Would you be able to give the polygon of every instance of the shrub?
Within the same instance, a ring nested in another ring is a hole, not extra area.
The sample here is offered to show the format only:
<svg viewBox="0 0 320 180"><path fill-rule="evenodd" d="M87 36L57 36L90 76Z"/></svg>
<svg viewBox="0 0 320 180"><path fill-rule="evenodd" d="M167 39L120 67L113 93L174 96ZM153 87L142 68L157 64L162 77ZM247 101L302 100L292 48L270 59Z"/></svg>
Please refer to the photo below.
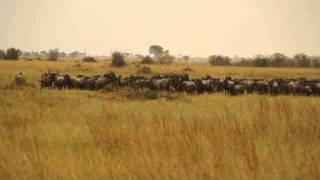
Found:
<svg viewBox="0 0 320 180"><path fill-rule="evenodd" d="M253 60L253 65L256 66L261 67L265 67L269 66L270 62L270 59L268 57L261 55L257 55Z"/></svg>
<svg viewBox="0 0 320 180"><path fill-rule="evenodd" d="M140 68L137 72L139 74L151 74L152 72L150 67L144 66Z"/></svg>
<svg viewBox="0 0 320 180"><path fill-rule="evenodd" d="M158 91L151 90L147 90L145 93L145 98L153 100L158 99L160 96Z"/></svg>
<svg viewBox="0 0 320 180"><path fill-rule="evenodd" d="M113 52L112 55L112 66L117 67L122 67L126 65L125 58L125 56L120 52Z"/></svg>
<svg viewBox="0 0 320 180"><path fill-rule="evenodd" d="M48 59L50 61L57 61L59 56L59 52L58 49L51 49L53 50L49 50Z"/></svg>
<svg viewBox="0 0 320 180"><path fill-rule="evenodd" d="M94 57L88 56L83 58L83 62L96 62L96 59Z"/></svg>
<svg viewBox="0 0 320 180"><path fill-rule="evenodd" d="M300 53L301 54L296 54L293 59L297 66L302 67L309 67L310 65L310 59L307 55Z"/></svg>
<svg viewBox="0 0 320 180"><path fill-rule="evenodd" d="M186 55L182 57L184 61L186 61L190 60L190 56Z"/></svg>
<svg viewBox="0 0 320 180"><path fill-rule="evenodd" d="M16 60L18 59L21 52L19 49L11 48L7 49L7 50L6 54L5 59L12 60Z"/></svg>
<svg viewBox="0 0 320 180"><path fill-rule="evenodd" d="M311 66L314 67L319 68L320 66L320 57L313 57L311 60Z"/></svg>
<svg viewBox="0 0 320 180"><path fill-rule="evenodd" d="M153 64L154 63L153 59L149 56L146 56L142 59L141 63L144 64Z"/></svg>
<svg viewBox="0 0 320 180"><path fill-rule="evenodd" d="M276 67L280 67L284 65L284 64L287 59L288 58L284 55L280 53L274 53L271 57L271 62L270 62L272 66Z"/></svg>
<svg viewBox="0 0 320 180"><path fill-rule="evenodd" d="M165 55L161 57L160 56L159 62L160 64L164 64L168 65L173 63L173 61L175 58L175 57L168 54Z"/></svg>
<svg viewBox="0 0 320 180"><path fill-rule="evenodd" d="M231 59L229 57L225 56L218 55L214 55L209 57L209 62L211 65L215 65L220 66L230 65L230 63Z"/></svg>

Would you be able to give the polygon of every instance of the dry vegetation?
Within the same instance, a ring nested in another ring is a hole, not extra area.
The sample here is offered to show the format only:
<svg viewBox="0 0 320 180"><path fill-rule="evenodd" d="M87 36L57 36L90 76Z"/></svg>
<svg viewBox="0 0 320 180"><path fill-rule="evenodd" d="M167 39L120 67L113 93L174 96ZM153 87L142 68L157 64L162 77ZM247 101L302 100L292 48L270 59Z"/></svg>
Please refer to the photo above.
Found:
<svg viewBox="0 0 320 180"><path fill-rule="evenodd" d="M318 179L320 175L320 102L318 97L264 96L251 95L236 97L231 97L220 94L195 96L180 95L178 99L169 101L164 99L152 100L130 100L120 92L54 91L45 91L41 93L37 86L29 86L20 88L6 89L7 84L11 81L16 73L23 72L30 84L36 84L41 74L46 71L67 72L71 74L101 74L110 70L125 75L135 74L139 68L131 64L124 68L111 68L108 61L89 64L78 62L60 62L20 61L14 62L0 61L0 179L198 179ZM320 71L316 69L213 67L203 64L194 64L190 73L194 77L206 74L222 77L228 74L233 76L250 78L297 77L319 78ZM183 72L187 64L174 64L169 66L163 65L145 65L151 68L153 73Z"/></svg>

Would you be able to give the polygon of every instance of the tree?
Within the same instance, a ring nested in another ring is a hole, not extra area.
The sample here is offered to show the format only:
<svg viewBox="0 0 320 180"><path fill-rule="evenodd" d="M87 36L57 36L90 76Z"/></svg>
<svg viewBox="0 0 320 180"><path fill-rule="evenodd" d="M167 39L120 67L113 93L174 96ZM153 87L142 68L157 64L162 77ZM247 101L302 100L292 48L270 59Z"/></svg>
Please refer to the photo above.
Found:
<svg viewBox="0 0 320 180"><path fill-rule="evenodd" d="M231 59L227 56L215 55L209 57L209 62L211 65L215 65L220 66L230 65L230 63Z"/></svg>
<svg viewBox="0 0 320 180"><path fill-rule="evenodd" d="M164 50L161 46L157 45L152 45L151 47L150 45L149 52L149 53L154 55L156 57L154 58L159 58L164 54Z"/></svg>
<svg viewBox="0 0 320 180"><path fill-rule="evenodd" d="M184 61L186 61L190 60L190 56L186 55L182 57Z"/></svg>
<svg viewBox="0 0 320 180"><path fill-rule="evenodd" d="M134 57L140 60L141 60L145 57L144 56L140 54L133 55L136 56Z"/></svg>
<svg viewBox="0 0 320 180"><path fill-rule="evenodd" d="M67 54L64 52L59 52L59 57L65 58L66 56L67 58Z"/></svg>
<svg viewBox="0 0 320 180"><path fill-rule="evenodd" d="M12 60L17 60L19 57L21 53L22 52L18 49L12 48L11 48L7 49L7 50L5 59Z"/></svg>
<svg viewBox="0 0 320 180"><path fill-rule="evenodd" d="M59 56L59 50L57 49L51 49L50 51L49 49L48 60L51 61L57 61Z"/></svg>
<svg viewBox="0 0 320 180"><path fill-rule="evenodd" d="M120 52L116 52L118 51L112 53L112 66L117 67L122 67L126 65L125 58L124 54L123 54Z"/></svg>
<svg viewBox="0 0 320 180"><path fill-rule="evenodd" d="M320 56L315 56L310 58L311 60L311 65L312 67L316 67L319 68L320 66Z"/></svg>
<svg viewBox="0 0 320 180"><path fill-rule="evenodd" d="M159 60L160 65L161 64L165 64L168 65L172 63L173 63L173 62L175 58L175 57L168 54L161 56Z"/></svg>
<svg viewBox="0 0 320 180"><path fill-rule="evenodd" d="M267 67L269 65L270 61L270 59L266 56L260 55L256 55L258 56L255 56L253 60L253 64L254 66L263 67Z"/></svg>
<svg viewBox="0 0 320 180"><path fill-rule="evenodd" d="M283 64L287 59L288 58L284 55L280 53L274 53L271 57L271 65L276 67L280 67L284 65Z"/></svg>
<svg viewBox="0 0 320 180"><path fill-rule="evenodd" d="M41 57L45 59L48 58L48 52L44 51L41 51L40 54Z"/></svg>
<svg viewBox="0 0 320 180"><path fill-rule="evenodd" d="M0 50L0 60L3 59L5 59L6 54L4 50Z"/></svg>
<svg viewBox="0 0 320 180"><path fill-rule="evenodd" d="M86 52L80 53L82 52L75 51L71 53L68 55L72 58L76 58L75 59L81 58L80 59L85 57L86 56Z"/></svg>
<svg viewBox="0 0 320 180"><path fill-rule="evenodd" d="M293 59L297 66L302 67L309 67L310 65L310 58L306 55L302 53L298 54L296 54Z"/></svg>
<svg viewBox="0 0 320 180"><path fill-rule="evenodd" d="M146 56L142 59L141 63L144 64L153 64L154 63L153 59L149 56Z"/></svg>

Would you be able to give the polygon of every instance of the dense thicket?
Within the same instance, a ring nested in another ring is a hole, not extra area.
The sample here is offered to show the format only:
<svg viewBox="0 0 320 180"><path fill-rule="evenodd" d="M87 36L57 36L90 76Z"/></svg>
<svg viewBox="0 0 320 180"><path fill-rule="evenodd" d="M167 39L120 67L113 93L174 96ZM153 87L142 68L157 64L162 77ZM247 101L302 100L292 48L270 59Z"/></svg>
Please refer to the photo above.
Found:
<svg viewBox="0 0 320 180"><path fill-rule="evenodd" d="M226 56L214 55L209 57L209 58L208 62L212 65L227 66L231 65L236 66L243 66L264 67L315 67L319 68L320 66L320 56L309 56L305 54L301 53L297 54L292 57L290 57L280 53L275 53L273 54L268 56L262 55L256 55L255 57L251 58L252 57L244 58L236 58L232 59Z"/></svg>

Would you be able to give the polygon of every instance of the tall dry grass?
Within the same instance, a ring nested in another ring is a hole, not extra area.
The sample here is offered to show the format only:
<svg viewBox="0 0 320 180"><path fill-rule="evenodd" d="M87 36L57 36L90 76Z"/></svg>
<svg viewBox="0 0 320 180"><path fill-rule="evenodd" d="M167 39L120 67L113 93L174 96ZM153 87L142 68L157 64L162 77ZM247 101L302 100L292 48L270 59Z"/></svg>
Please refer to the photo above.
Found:
<svg viewBox="0 0 320 180"><path fill-rule="evenodd" d="M161 100L131 100L116 92L107 93L79 91L41 91L33 86L10 90L0 89L0 179L240 179L318 179L320 175L320 98L282 96L276 97L251 95L238 97L231 97L220 94L195 96L180 95L178 99L171 101ZM10 79L8 75L16 71L23 71L33 83L47 67L65 69L71 67L72 63L17 62L5 64L0 65L0 78L6 81ZM92 67L91 73L104 63L92 65L81 65L82 69ZM299 74L300 70L293 69L286 72L290 77ZM128 67L117 71L128 73L135 67ZM233 70L241 76L248 72L241 69ZM319 72L311 70L304 74L311 77ZM197 73L203 66L193 67ZM169 68L180 69L180 65L175 65ZM256 76L263 72L255 69ZM75 73L82 72L74 69ZM103 72L102 68L96 72Z"/></svg>

